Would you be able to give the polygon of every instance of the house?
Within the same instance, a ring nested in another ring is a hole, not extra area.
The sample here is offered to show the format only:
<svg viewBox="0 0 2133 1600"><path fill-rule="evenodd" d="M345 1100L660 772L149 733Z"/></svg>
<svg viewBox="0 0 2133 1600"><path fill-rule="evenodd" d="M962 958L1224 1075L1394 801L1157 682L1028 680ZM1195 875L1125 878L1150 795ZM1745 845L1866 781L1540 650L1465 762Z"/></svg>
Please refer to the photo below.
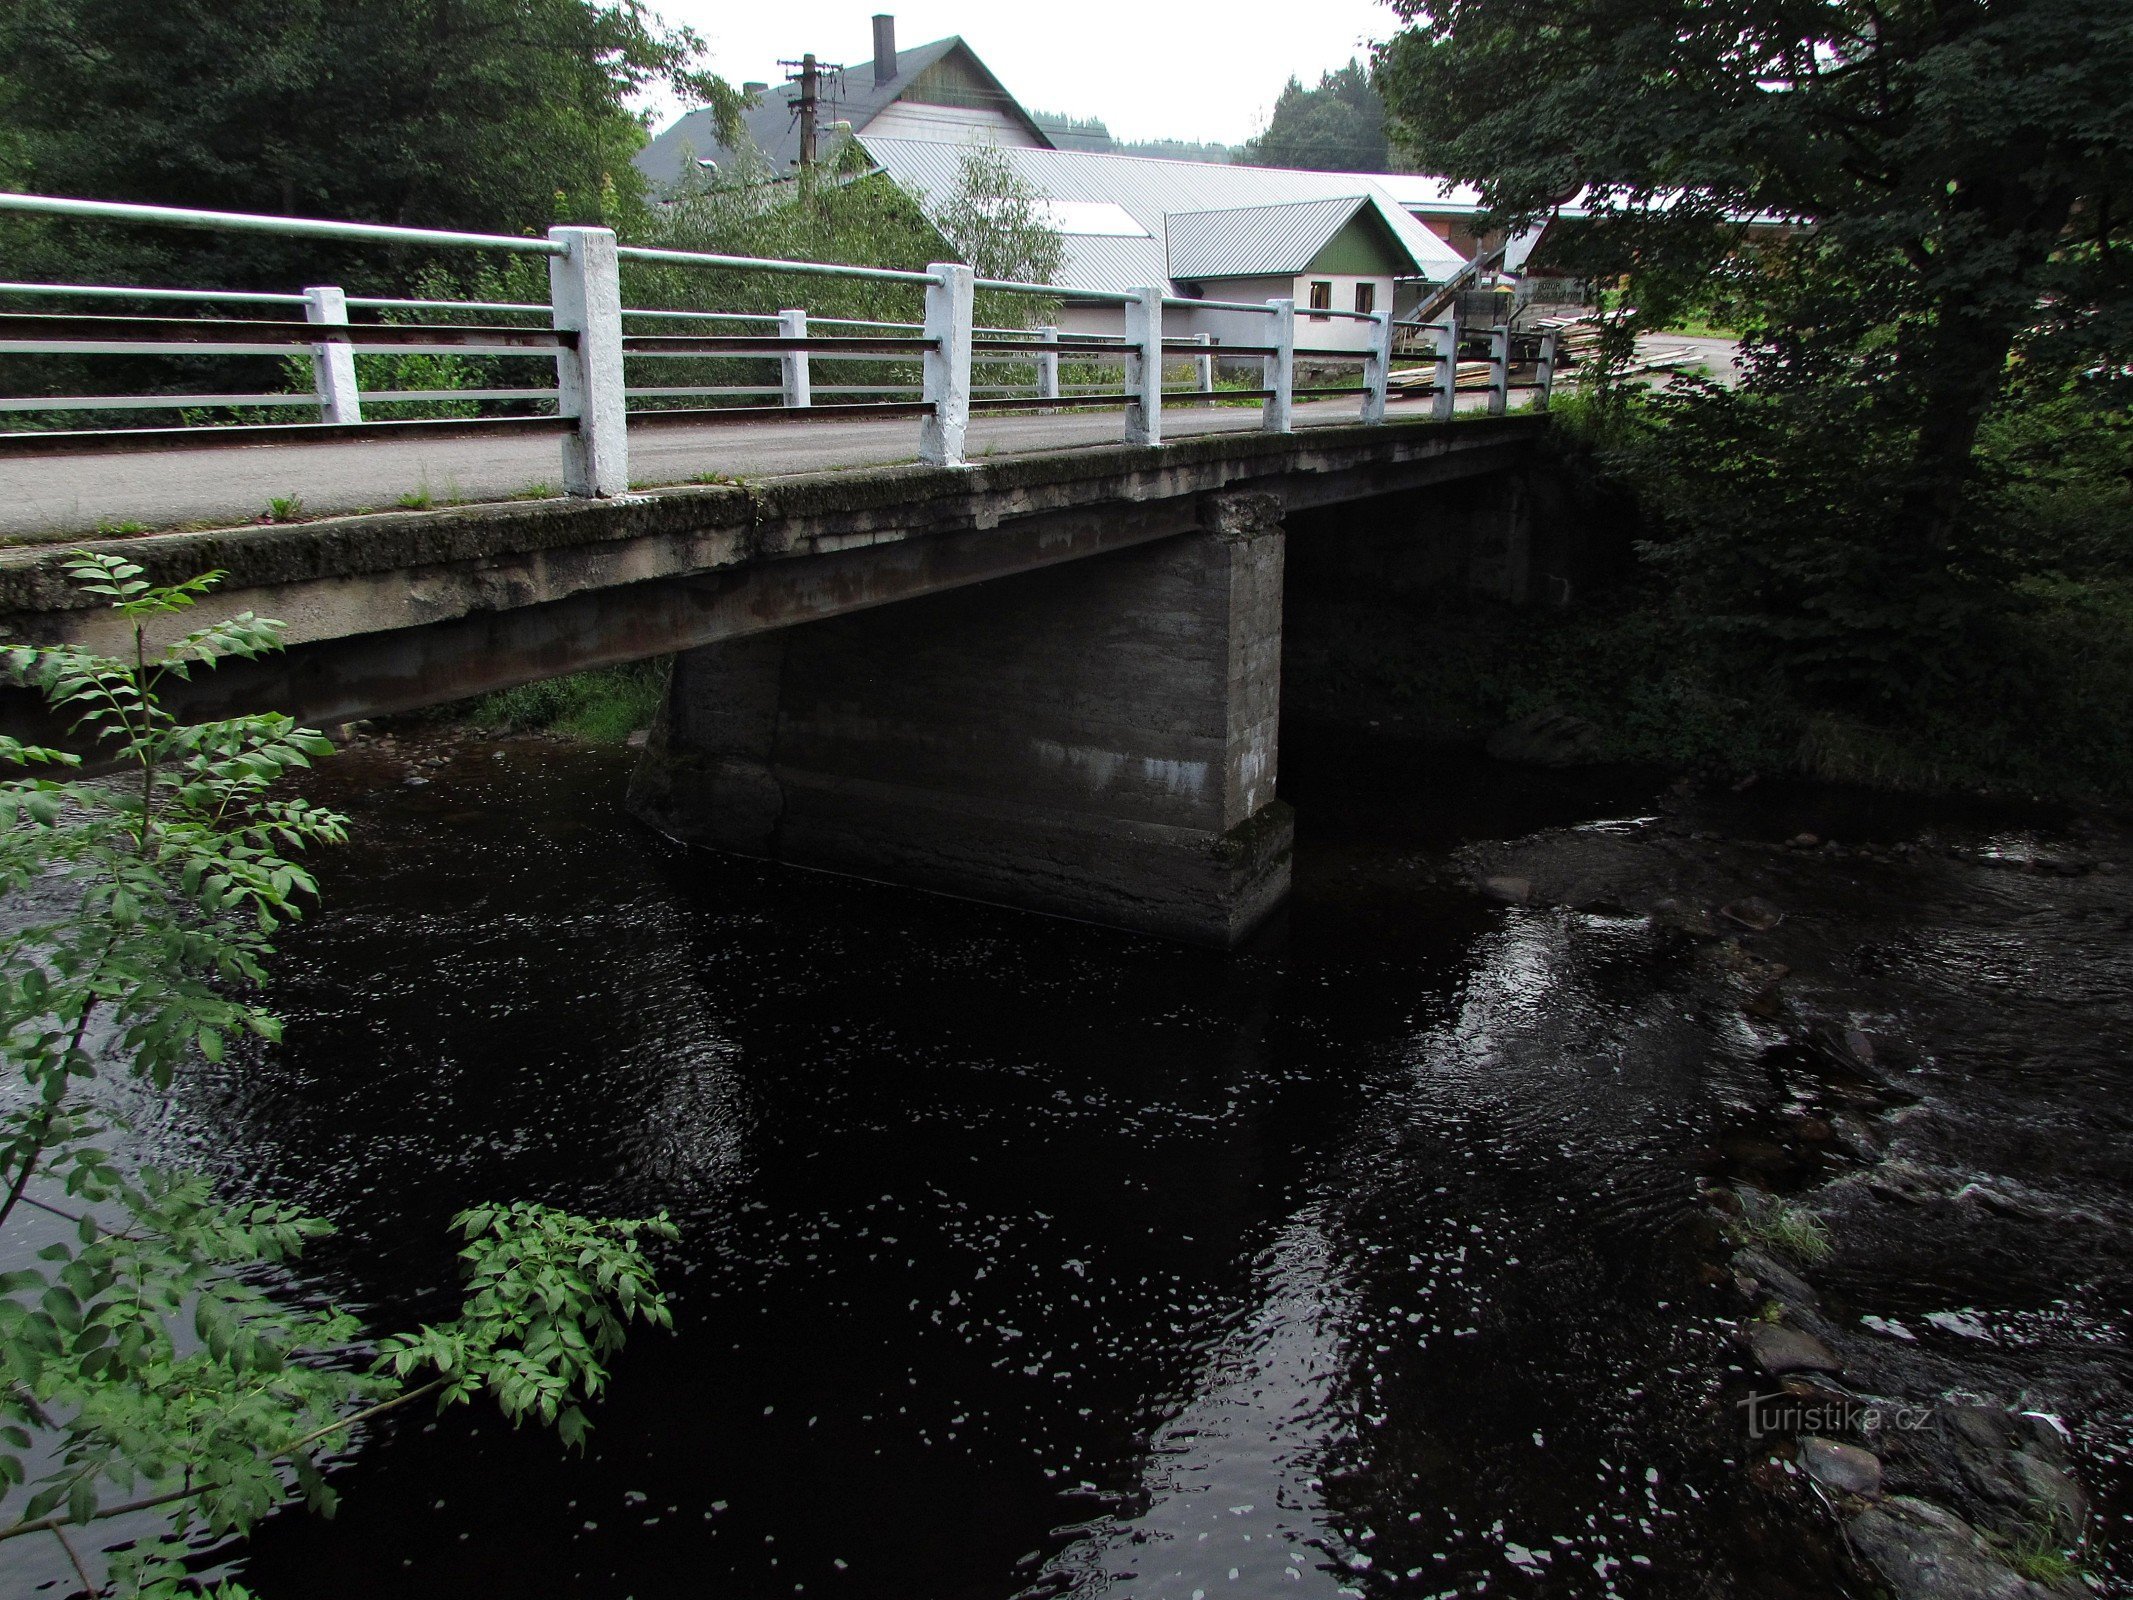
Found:
<svg viewBox="0 0 2133 1600"><path fill-rule="evenodd" d="M1310 310L1412 310L1427 283L1443 282L1467 260L1407 212L1375 176L1233 166L1023 146L999 150L1012 172L1040 200L1047 219L1062 235L1065 256L1053 281L1065 286L1124 292L1155 284L1184 299L1257 303L1292 297L1298 306L1300 347L1366 348L1368 325L1346 318L1310 319ZM858 133L861 146L878 167L929 211L943 205L956 190L966 144ZM1223 343L1264 343L1264 316L1211 309L1174 308L1165 323L1184 337L1207 332ZM1116 333L1116 308L1067 301L1060 310L1063 330Z"/></svg>
<svg viewBox="0 0 2133 1600"><path fill-rule="evenodd" d="M1261 304L1276 297L1295 299L1300 347L1361 351L1369 341L1368 325L1332 311L1413 310L1425 285L1444 282L1468 260L1391 186L1437 180L1234 166L1060 148L958 35L907 51L897 48L893 16L874 17L875 58L855 68L824 72L817 81L816 130L846 130L877 169L937 217L957 191L966 153L975 145L997 150L1064 239L1064 260L1054 280L1062 286L1125 292L1156 284L1180 299ZM709 110L688 113L650 142L637 163L656 188L672 188L696 162L729 163ZM779 176L797 167L802 146L800 85L759 86L746 120L749 136ZM1268 333L1263 314L1173 307L1165 329L1182 337L1206 333L1225 344L1262 344ZM1060 310L1063 331L1118 333L1117 307L1069 300Z"/></svg>
<svg viewBox="0 0 2133 1600"><path fill-rule="evenodd" d="M874 16L874 59L849 68L824 71L818 87L817 125L823 134L841 122L854 134L955 141L978 138L999 146L1050 148L1053 141L958 35L910 49L898 49L893 15ZM635 162L656 191L675 187L695 163L731 164L735 154L720 141L712 112L704 108L686 114L650 141ZM751 82L754 104L743 118L749 136L775 174L783 175L798 166L802 141L798 82L776 87Z"/></svg>

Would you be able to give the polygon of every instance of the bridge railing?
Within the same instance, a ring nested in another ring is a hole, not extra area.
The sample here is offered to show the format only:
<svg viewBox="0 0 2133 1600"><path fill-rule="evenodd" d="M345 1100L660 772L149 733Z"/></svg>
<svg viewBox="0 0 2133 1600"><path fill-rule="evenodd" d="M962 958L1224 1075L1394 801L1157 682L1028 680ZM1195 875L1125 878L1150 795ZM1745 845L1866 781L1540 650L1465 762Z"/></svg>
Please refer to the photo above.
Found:
<svg viewBox="0 0 2133 1600"><path fill-rule="evenodd" d="M1293 432L1297 400L1358 398L1363 421L1383 422L1392 394L1434 393L1438 415L1449 415L1461 392L1458 324L1434 330L1438 362L1427 382L1394 382L1396 326L1391 313L1308 309L1310 320L1350 319L1370 325L1363 349L1298 346L1295 303L1182 299L1153 286L1128 293L981 278L961 263L933 263L923 272L622 245L609 229L560 226L534 238L0 194L0 211L99 221L546 258L550 294L546 302L349 295L329 284L293 293L0 282L0 356L276 356L309 375L311 392L0 395L0 417L135 411L310 410L317 421L0 430L0 456L275 441L545 432L560 436L566 493L608 497L628 490L631 429L770 420L916 418L922 463L962 465L972 412L1119 408L1127 443L1160 444L1165 406L1258 403L1265 430ZM916 291L923 309L917 322L814 315L798 306L763 312L623 305L624 263L685 273L742 273L895 285ZM536 367L526 385L362 388L357 354L525 361ZM1017 300L1119 314L1118 333L975 324L978 292L997 304ZM1165 310L1232 313L1263 319L1264 337L1241 343L1165 332ZM376 420L376 407L516 405L517 413ZM1502 411L1513 379L1505 334L1497 331L1489 371L1490 410ZM128 304L123 316L7 307L52 300ZM776 383L711 381L732 362L776 364ZM688 361L675 383L630 382L631 366ZM864 362L866 383L815 383L817 366ZM1222 386L1216 368L1257 361L1259 384ZM1554 366L1550 349L1533 383L1544 405ZM1312 376L1343 365L1359 368L1352 384ZM165 305L195 308L192 316L139 314Z"/></svg>

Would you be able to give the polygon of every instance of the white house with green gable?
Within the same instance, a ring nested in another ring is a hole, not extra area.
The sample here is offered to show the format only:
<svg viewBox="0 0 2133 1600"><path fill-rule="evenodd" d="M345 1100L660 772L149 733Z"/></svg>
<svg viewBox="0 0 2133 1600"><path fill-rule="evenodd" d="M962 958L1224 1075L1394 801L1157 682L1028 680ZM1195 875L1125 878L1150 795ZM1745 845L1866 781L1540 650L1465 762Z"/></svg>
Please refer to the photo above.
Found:
<svg viewBox="0 0 2133 1600"><path fill-rule="evenodd" d="M999 157L1040 202L1065 244L1058 284L1126 293L1151 284L1183 299L1259 303L1278 297L1296 300L1299 347L1364 349L1368 325L1343 317L1310 318L1310 311L1412 310L1428 284L1443 282L1467 260L1400 205L1373 176L1172 161L1083 151L1000 146ZM955 192L967 141L893 139L860 133L859 143L880 169L928 210L945 204ZM1223 343L1263 343L1265 319L1244 313L1173 308L1165 322L1183 337L1207 332ZM1117 332L1116 308L1065 303L1061 321L1066 331Z"/></svg>

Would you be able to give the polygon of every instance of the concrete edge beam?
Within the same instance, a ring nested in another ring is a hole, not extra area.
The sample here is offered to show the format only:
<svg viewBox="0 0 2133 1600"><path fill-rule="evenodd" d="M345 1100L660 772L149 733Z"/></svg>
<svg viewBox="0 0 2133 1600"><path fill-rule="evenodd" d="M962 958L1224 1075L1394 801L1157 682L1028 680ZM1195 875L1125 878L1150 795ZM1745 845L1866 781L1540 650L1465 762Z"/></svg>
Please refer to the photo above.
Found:
<svg viewBox="0 0 2133 1600"><path fill-rule="evenodd" d="M1113 446L1001 459L959 469L902 466L761 479L745 485L679 486L595 501L508 502L416 512L367 513L287 526L229 528L0 548L0 625L12 637L36 637L19 626L23 616L95 609L64 575L63 562L78 549L118 555L141 565L152 581L174 582L210 569L228 572L225 591L523 555L532 552L743 528L762 530L752 555L806 553L809 539L841 536L866 526L883 527L882 512L906 533L996 524L1011 503L1037 509L1104 499L1138 499L1183 492L1182 477L1196 477L1192 492L1221 487L1238 478L1315 472L1539 437L1548 419L1536 417L1323 427L1292 435L1226 434L1195 436L1158 447Z"/></svg>

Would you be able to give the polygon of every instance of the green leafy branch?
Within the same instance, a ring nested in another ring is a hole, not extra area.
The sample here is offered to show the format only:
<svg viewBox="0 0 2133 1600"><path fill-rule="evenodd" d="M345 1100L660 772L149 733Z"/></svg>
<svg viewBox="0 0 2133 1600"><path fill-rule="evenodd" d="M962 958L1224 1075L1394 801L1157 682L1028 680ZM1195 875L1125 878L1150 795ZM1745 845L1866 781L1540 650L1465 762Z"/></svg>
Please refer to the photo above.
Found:
<svg viewBox="0 0 2133 1600"><path fill-rule="evenodd" d="M106 1066L160 1093L189 1062L228 1063L246 1040L277 1044L282 1024L257 1002L277 934L318 892L298 854L346 839L346 819L279 790L331 744L278 714L182 725L158 696L169 681L280 648L281 625L246 612L193 628L153 648L149 634L214 588L220 574L155 586L132 561L85 552L67 562L68 573L130 625L130 651L114 658L71 645L0 649L0 672L39 689L90 754L0 740L0 759L24 775L0 786L0 892L32 912L0 945L0 1049L23 1091L0 1116L0 1230L26 1205L71 1222L72 1231L0 1281L0 1542L45 1532L61 1543L85 1588L99 1589L67 1530L169 1507L169 1533L134 1543L109 1562L119 1594L161 1597L192 1593L183 1540L194 1527L240 1536L293 1497L328 1515L337 1503L324 1466L359 1425L428 1396L447 1406L486 1392L514 1423L533 1418L578 1447L630 1321L672 1325L643 1243L674 1236L669 1222L589 1220L533 1204L481 1208L456 1218L467 1290L458 1317L383 1341L365 1364L360 1323L344 1310L296 1308L275 1291L326 1223L274 1202L225 1202L201 1176L122 1166L111 1144L124 1119L90 1090Z"/></svg>

